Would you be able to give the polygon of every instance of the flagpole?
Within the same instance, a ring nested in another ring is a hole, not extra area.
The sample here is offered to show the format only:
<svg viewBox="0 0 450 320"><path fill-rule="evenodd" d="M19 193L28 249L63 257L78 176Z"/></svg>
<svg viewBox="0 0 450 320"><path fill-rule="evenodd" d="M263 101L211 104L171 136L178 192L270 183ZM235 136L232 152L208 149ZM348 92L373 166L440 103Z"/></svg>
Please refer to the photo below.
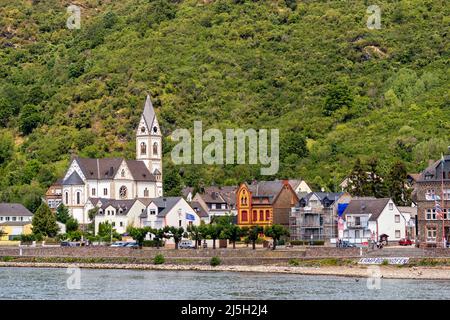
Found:
<svg viewBox="0 0 450 320"><path fill-rule="evenodd" d="M443 154L442 155L442 160L441 158L442 164L441 183L441 210L442 230L442 238L443 248L445 248L445 233L444 214L444 164L445 162ZM447 209L447 216L449 213Z"/></svg>

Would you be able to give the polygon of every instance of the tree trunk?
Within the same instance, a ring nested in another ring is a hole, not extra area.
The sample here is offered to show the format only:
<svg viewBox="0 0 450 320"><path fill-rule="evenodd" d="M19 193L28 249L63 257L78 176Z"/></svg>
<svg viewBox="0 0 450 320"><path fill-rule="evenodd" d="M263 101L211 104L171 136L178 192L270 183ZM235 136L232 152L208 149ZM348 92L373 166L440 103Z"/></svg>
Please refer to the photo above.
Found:
<svg viewBox="0 0 450 320"><path fill-rule="evenodd" d="M252 249L255 250L256 248L256 240L253 240L252 243Z"/></svg>
<svg viewBox="0 0 450 320"><path fill-rule="evenodd" d="M175 241L175 249L178 250L178 247L179 241Z"/></svg>
<svg viewBox="0 0 450 320"><path fill-rule="evenodd" d="M233 245L233 249L236 249L236 241L232 241Z"/></svg>
<svg viewBox="0 0 450 320"><path fill-rule="evenodd" d="M216 249L216 239L213 239L213 249Z"/></svg>
<svg viewBox="0 0 450 320"><path fill-rule="evenodd" d="M272 250L275 250L276 249L277 241L276 239L273 239L273 243Z"/></svg>
<svg viewBox="0 0 450 320"><path fill-rule="evenodd" d="M198 249L198 241L199 240L195 239L195 249Z"/></svg>

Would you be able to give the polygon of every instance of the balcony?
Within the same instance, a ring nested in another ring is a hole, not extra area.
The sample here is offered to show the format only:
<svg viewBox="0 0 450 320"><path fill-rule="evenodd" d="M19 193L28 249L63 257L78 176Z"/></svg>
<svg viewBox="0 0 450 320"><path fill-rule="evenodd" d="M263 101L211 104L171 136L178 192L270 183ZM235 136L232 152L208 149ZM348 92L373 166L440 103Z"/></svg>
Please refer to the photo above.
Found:
<svg viewBox="0 0 450 320"><path fill-rule="evenodd" d="M357 222L349 221L351 222L347 222L347 228L352 229L367 229L368 227L368 222Z"/></svg>

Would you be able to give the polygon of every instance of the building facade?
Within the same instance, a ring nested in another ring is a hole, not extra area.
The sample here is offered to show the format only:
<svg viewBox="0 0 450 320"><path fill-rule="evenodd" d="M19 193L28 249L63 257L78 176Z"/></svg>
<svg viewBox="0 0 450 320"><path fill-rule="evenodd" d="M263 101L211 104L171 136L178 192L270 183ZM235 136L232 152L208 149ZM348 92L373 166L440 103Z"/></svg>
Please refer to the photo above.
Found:
<svg viewBox="0 0 450 320"><path fill-rule="evenodd" d="M128 160L121 158L112 158L94 159L77 157L72 160L62 182L62 201L68 208L70 213L81 224L86 224L90 222L85 206L89 198L101 198L115 200L129 200L139 198L153 198L163 196L162 173L162 138L160 128L149 96L148 95L136 133L136 160Z"/></svg>
<svg viewBox="0 0 450 320"><path fill-rule="evenodd" d="M441 160L434 162L423 171L416 179L415 183L414 200L417 205L418 237L419 243L421 247L441 247L445 246L444 239L447 245L450 241L450 217L449 213L450 207L450 155L446 155ZM437 211L437 203L442 210L443 214L443 219L440 218Z"/></svg>
<svg viewBox="0 0 450 320"><path fill-rule="evenodd" d="M337 193L311 192L300 199L296 206L291 209L291 212L289 224L291 240L335 240L338 235L338 219L339 209L341 205L350 203L351 198L350 194L343 192Z"/></svg>
<svg viewBox="0 0 450 320"><path fill-rule="evenodd" d="M33 215L30 211L21 204L15 203L0 203L0 230L3 235L1 236L0 240L13 240L22 234L31 234L32 219Z"/></svg>
<svg viewBox="0 0 450 320"><path fill-rule="evenodd" d="M299 201L298 197L287 180L279 181L261 181L250 184L242 183L239 187L236 193L237 220L237 224L241 226L252 226L256 225L263 226L268 226L274 224L280 224L288 228L289 226L289 219L291 208Z"/></svg>

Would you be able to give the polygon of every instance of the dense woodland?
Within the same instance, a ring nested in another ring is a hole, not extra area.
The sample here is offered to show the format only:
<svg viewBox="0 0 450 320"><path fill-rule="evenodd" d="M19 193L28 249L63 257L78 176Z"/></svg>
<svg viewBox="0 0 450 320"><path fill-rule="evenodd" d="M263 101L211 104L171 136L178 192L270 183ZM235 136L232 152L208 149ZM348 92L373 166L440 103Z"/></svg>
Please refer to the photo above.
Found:
<svg viewBox="0 0 450 320"><path fill-rule="evenodd" d="M255 179L303 178L314 187L334 191L345 176L356 170L365 171L354 164L360 157L362 165L376 162L380 175L386 176L400 161L409 173L423 169L430 158L438 159L450 143L449 63L449 6L446 0L372 1L304 1L194 0L182 1L160 0L79 0L74 3L82 7L81 30L69 30L66 26L68 0L0 0L0 201L19 201L34 211L47 187L64 173L72 154L87 157L134 157L135 131L146 95L150 92L164 135L165 194L177 194L183 185L234 184ZM280 128L281 167L276 177L259 176L259 166L241 165L214 166L200 165L175 166L169 161L173 142L167 137L177 128L192 129L194 120L203 120L203 128ZM381 29L367 29L367 6L377 3L381 9Z"/></svg>

